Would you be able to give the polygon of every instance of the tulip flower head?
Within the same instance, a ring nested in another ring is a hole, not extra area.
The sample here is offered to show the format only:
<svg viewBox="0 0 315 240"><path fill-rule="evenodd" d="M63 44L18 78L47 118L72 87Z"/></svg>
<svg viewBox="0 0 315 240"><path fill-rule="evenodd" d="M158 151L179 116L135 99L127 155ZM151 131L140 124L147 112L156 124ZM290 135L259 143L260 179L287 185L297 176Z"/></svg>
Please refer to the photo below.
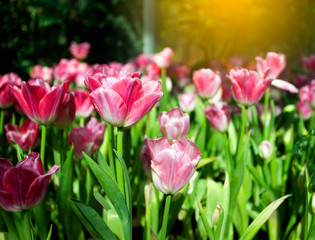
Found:
<svg viewBox="0 0 315 240"><path fill-rule="evenodd" d="M234 98L237 103L248 107L249 106L253 105L259 101L269 87L273 79L274 78L267 78L268 70L261 79L256 71L249 70L242 68L231 69L229 76L228 74L227 76L230 80L232 84L232 93Z"/></svg>
<svg viewBox="0 0 315 240"><path fill-rule="evenodd" d="M170 64L173 56L173 52L171 48L167 47L160 52L155 54L154 57L154 62L161 68L167 68Z"/></svg>
<svg viewBox="0 0 315 240"><path fill-rule="evenodd" d="M266 140L264 140L259 146L258 151L259 155L262 159L267 160L272 155L273 149L273 148L270 142Z"/></svg>
<svg viewBox="0 0 315 240"><path fill-rule="evenodd" d="M315 109L315 80L312 80L309 86L307 85L301 88L300 91L300 99L302 102L306 102L312 109Z"/></svg>
<svg viewBox="0 0 315 240"><path fill-rule="evenodd" d="M42 162L38 153L33 152L29 154L20 162L15 166L11 163L9 159L4 158L0 158L0 205L4 210L13 212L31 209L40 204L46 194L46 193L51 175L58 171L60 167L59 165L54 165L45 175L44 172Z"/></svg>
<svg viewBox="0 0 315 240"><path fill-rule="evenodd" d="M56 86L50 87L47 83L40 79L32 80L26 82L22 82L21 88L16 87L12 87L12 92L16 99L19 103L24 113L33 121L39 124L46 124L53 123L56 119L60 119L66 109L64 105L68 100L67 92L69 87L70 81L65 82L60 86ZM75 110L74 108L73 116L74 118Z"/></svg>
<svg viewBox="0 0 315 240"><path fill-rule="evenodd" d="M193 81L199 95L203 98L208 99L214 97L219 89L221 85L221 77L219 73L215 73L210 69L202 69L195 71L193 74Z"/></svg>
<svg viewBox="0 0 315 240"><path fill-rule="evenodd" d="M6 124L5 127L6 138L10 145L13 147L12 142L17 143L19 146L23 151L27 151L34 148L36 145L38 138L38 124L35 123L29 119L26 119L20 127L16 126L17 125Z"/></svg>
<svg viewBox="0 0 315 240"><path fill-rule="evenodd" d="M35 65L32 70L30 74L31 78L35 78L33 79L39 78L48 83L50 83L52 80L53 69L49 67L45 66L37 65Z"/></svg>
<svg viewBox="0 0 315 240"><path fill-rule="evenodd" d="M158 117L159 125L163 138L164 137L171 141L172 140L179 140L183 138L187 135L190 126L190 122L188 114L183 114L183 113L178 106L168 112L164 112L160 113Z"/></svg>
<svg viewBox="0 0 315 240"><path fill-rule="evenodd" d="M201 157L201 154L198 148L191 140L187 138L183 138L182 140L169 142L166 138L158 138L160 139L148 140L148 145L152 159L151 163L152 175L153 182L156 188L160 191L166 194L174 194L181 190L188 182L195 172L197 166Z"/></svg>
<svg viewBox="0 0 315 240"><path fill-rule="evenodd" d="M204 110L206 116L208 120L212 127L221 132L226 132L228 128L230 121L230 109L227 103L220 102L214 103L216 104L211 105Z"/></svg>
<svg viewBox="0 0 315 240"><path fill-rule="evenodd" d="M102 144L104 136L105 129L105 125L104 122L100 123L98 123L97 119L93 116L89 122L88 122L86 126L77 126L73 128L68 137L69 141L69 144L74 146L74 152L75 156L79 157L83 157L82 152L84 152L88 155L90 155L96 151L97 147L98 147Z"/></svg>
<svg viewBox="0 0 315 240"><path fill-rule="evenodd" d="M138 78L141 74L137 73L130 73L123 70L119 71L116 71L112 69L105 68L102 72L97 73L92 76L87 76L85 83L90 93L90 98L96 110L106 122L114 126L128 128L134 125L144 117L155 105L163 96L161 82L157 81L147 81L143 82Z"/></svg>
<svg viewBox="0 0 315 240"><path fill-rule="evenodd" d="M309 105L305 102L301 101L297 103L296 106L300 115L302 116L304 120L309 120L311 118L313 111L311 107L309 107Z"/></svg>
<svg viewBox="0 0 315 240"><path fill-rule="evenodd" d="M11 91L11 87L16 86L20 87L19 86L21 85L21 79L17 74L13 73L9 73L2 76L0 76L0 108L6 108L12 105L15 101L15 99Z"/></svg>
<svg viewBox="0 0 315 240"><path fill-rule="evenodd" d="M85 118L91 115L91 114L94 109L94 108L88 94L85 90L81 89L78 89L74 91L74 99L76 110L75 116L81 118Z"/></svg>
<svg viewBox="0 0 315 240"><path fill-rule="evenodd" d="M277 78L286 66L286 59L284 54L280 54L273 52L268 52L266 58L267 59L262 59L262 57L256 57L256 64L257 70L260 76L263 76L265 72L269 69L270 70L268 76L272 78Z"/></svg>
<svg viewBox="0 0 315 240"><path fill-rule="evenodd" d="M196 104L195 99L195 93L193 92L189 92L185 93L179 94L179 105L181 109L185 112L192 112L195 108Z"/></svg>
<svg viewBox="0 0 315 240"><path fill-rule="evenodd" d="M85 42L78 44L76 42L72 41L70 45L70 51L73 56L78 59L81 60L85 59L88 55L90 50L91 45L87 42Z"/></svg>

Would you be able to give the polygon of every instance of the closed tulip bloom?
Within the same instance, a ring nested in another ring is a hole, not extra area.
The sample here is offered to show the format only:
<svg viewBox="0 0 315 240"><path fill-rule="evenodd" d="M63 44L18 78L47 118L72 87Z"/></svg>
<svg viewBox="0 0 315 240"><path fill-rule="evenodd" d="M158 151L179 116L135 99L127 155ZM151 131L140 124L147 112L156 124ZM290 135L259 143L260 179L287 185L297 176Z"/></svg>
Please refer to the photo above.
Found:
<svg viewBox="0 0 315 240"><path fill-rule="evenodd" d="M270 142L266 140L264 140L259 146L258 151L259 155L262 159L267 160L271 155L273 150L272 146Z"/></svg>
<svg viewBox="0 0 315 240"><path fill-rule="evenodd" d="M159 126L163 137L167 138L169 140L179 140L183 138L187 135L190 126L190 122L188 114L183 114L179 107L175 107L177 108L174 108L168 112L163 112L158 115Z"/></svg>
<svg viewBox="0 0 315 240"><path fill-rule="evenodd" d="M75 116L81 118L86 118L91 115L91 114L94 109L94 108L88 94L85 90L81 89L78 89L74 91L74 98L76 110Z"/></svg>
<svg viewBox="0 0 315 240"><path fill-rule="evenodd" d="M214 97L219 89L221 85L221 79L220 74L214 72L210 69L202 69L195 71L193 74L193 81L199 95L203 98L208 99Z"/></svg>
<svg viewBox="0 0 315 240"><path fill-rule="evenodd" d="M114 126L128 128L134 125L144 117L155 105L163 96L161 82L157 81L149 81L143 82L138 78L141 74L137 73L128 73L124 71L115 72L115 71L108 69L104 69L104 73L97 73L92 76L87 76L85 83L90 93L90 98L96 110L106 122Z"/></svg>
<svg viewBox="0 0 315 240"><path fill-rule="evenodd" d="M31 80L27 82L22 82L21 88L15 87L11 88L12 92L19 104L25 114L33 121L40 124L46 124L54 122L59 114L61 114L63 108L62 103L64 103L65 95L68 90L70 82L69 81L65 82L60 86L51 87L45 82L39 79Z"/></svg>
<svg viewBox="0 0 315 240"><path fill-rule="evenodd" d="M11 163L9 159L4 158L0 158L0 205L4 210L13 212L31 209L40 204L46 194L48 184L52 174L59 170L60 166L55 164L45 175L43 169L42 162L38 153L31 152L33 153L28 154L24 159L15 166Z"/></svg>
<svg viewBox="0 0 315 240"><path fill-rule="evenodd" d="M173 56L173 52L171 48L167 47L160 52L155 54L154 57L154 62L161 68L167 68L170 64Z"/></svg>
<svg viewBox="0 0 315 240"><path fill-rule="evenodd" d="M69 144L74 146L74 152L75 156L79 157L83 157L82 152L84 152L88 155L90 155L96 151L97 147L99 147L102 143L104 138L105 126L104 122L98 123L97 119L93 116L89 122L88 122L86 126L82 127L83 126L77 126L73 128L68 137L69 141Z"/></svg>
<svg viewBox="0 0 315 240"><path fill-rule="evenodd" d="M255 71L249 70L242 68L231 69L229 76L228 74L227 76L230 80L232 84L232 93L234 98L236 102L247 107L253 105L259 101L269 87L274 78L267 78L267 71L262 78L258 76L260 75Z"/></svg>
<svg viewBox="0 0 315 240"><path fill-rule="evenodd" d="M0 76L0 108L6 108L10 106L14 103L15 99L11 91L11 87L14 86L20 86L21 84L21 79L17 74L13 73L9 73L2 76Z"/></svg>
<svg viewBox="0 0 315 240"><path fill-rule="evenodd" d="M85 42L78 44L76 42L72 41L70 47L70 53L76 58L80 60L81 60L85 59L88 55L90 50L91 45L87 42Z"/></svg>
<svg viewBox="0 0 315 240"><path fill-rule="evenodd" d="M300 99L302 102L306 102L312 109L315 109L315 80L312 80L309 86L307 85L301 88L300 91Z"/></svg>
<svg viewBox="0 0 315 240"><path fill-rule="evenodd" d="M6 124L5 127L6 138L10 145L13 146L11 142L17 143L19 146L23 151L27 151L34 148L36 145L38 138L38 124L35 123L29 119L26 119L20 127L16 125Z"/></svg>
<svg viewBox="0 0 315 240"><path fill-rule="evenodd" d="M188 182L195 172L197 166L201 157L201 154L198 148L190 139L186 138L179 141L175 141L170 142L165 138L160 138L155 140L148 140L148 147L149 147L152 160L151 162L152 176L153 182L156 188L160 191L166 194L174 194L181 190Z"/></svg>
<svg viewBox="0 0 315 240"><path fill-rule="evenodd" d="M50 83L52 79L53 69L49 67L45 66L37 65L35 65L32 70L30 74L31 78L39 78L48 83Z"/></svg>
<svg viewBox="0 0 315 240"><path fill-rule="evenodd" d="M68 80L73 81L76 77L78 73L78 69L80 65L80 62L76 59L69 59L71 60L65 59L61 59L59 63L53 67L53 75L56 83L61 83Z"/></svg>
<svg viewBox="0 0 315 240"><path fill-rule="evenodd" d="M181 109L185 112L192 112L195 108L196 104L195 99L195 93L193 92L189 92L185 93L179 94L179 105Z"/></svg>
<svg viewBox="0 0 315 240"><path fill-rule="evenodd" d="M262 59L262 57L256 57L256 64L257 70L261 77L262 76L263 76L265 72L269 69L270 71L268 76L273 78L277 78L285 67L286 65L286 59L284 54L280 54L273 52L268 52L266 58L267 59Z"/></svg>
<svg viewBox="0 0 315 240"><path fill-rule="evenodd" d="M230 121L230 109L227 103L219 102L216 103L212 105L211 105L204 110L206 116L209 122L213 128L221 132L226 132L228 128Z"/></svg>

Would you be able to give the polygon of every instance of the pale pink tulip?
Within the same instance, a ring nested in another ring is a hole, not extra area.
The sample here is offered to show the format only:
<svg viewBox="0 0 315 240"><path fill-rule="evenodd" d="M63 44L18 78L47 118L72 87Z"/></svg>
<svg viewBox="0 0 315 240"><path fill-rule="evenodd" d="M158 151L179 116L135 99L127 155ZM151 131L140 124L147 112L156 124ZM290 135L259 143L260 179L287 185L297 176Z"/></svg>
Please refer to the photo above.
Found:
<svg viewBox="0 0 315 240"><path fill-rule="evenodd" d="M263 76L265 72L269 69L270 71L268 75L268 77L275 78L277 78L286 66L286 59L284 54L280 54L273 52L268 52L265 60L261 57L256 57L256 67L258 72L260 76Z"/></svg>
<svg viewBox="0 0 315 240"><path fill-rule="evenodd" d="M195 93L193 92L189 92L185 93L179 94L179 105L181 109L185 112L192 112L195 108L196 104L195 99Z"/></svg>
<svg viewBox="0 0 315 240"><path fill-rule="evenodd" d="M91 45L87 42L85 42L78 44L76 42L72 41L70 45L70 51L73 56L78 59L81 60L85 59L88 55L90 50Z"/></svg>
<svg viewBox="0 0 315 240"><path fill-rule="evenodd" d="M148 146L150 150L152 160L151 162L152 176L153 182L156 188L160 191L166 194L174 194L181 190L188 182L195 172L197 166L201 157L201 154L198 148L190 139L186 138L179 141L173 140L175 141L170 142L165 138L161 138L154 140L148 140Z"/></svg>
<svg viewBox="0 0 315 240"><path fill-rule="evenodd" d="M128 128L134 125L150 111L161 98L163 96L161 82L157 81L149 81L143 82L138 78L141 74L137 73L129 73L125 71L116 71L112 69L105 68L102 73L97 73L92 76L87 76L85 83L90 93L90 98L96 110L106 122L114 126Z"/></svg>
<svg viewBox="0 0 315 240"><path fill-rule="evenodd" d="M52 79L53 69L49 67L45 66L37 65L35 65L32 70L30 74L31 78L39 78L48 83L50 83Z"/></svg>
<svg viewBox="0 0 315 240"><path fill-rule="evenodd" d="M177 108L174 108L168 112L163 112L158 115L159 126L163 137L167 138L169 140L179 140L183 138L187 135L190 126L190 122L188 114L183 114L179 107L175 107Z"/></svg>
<svg viewBox="0 0 315 240"><path fill-rule="evenodd" d="M219 89L221 85L221 78L219 73L215 73L210 69L199 69L199 70L193 72L193 81L199 95L203 98L207 99L212 98L216 94Z"/></svg>
<svg viewBox="0 0 315 240"><path fill-rule="evenodd" d="M242 68L231 69L229 76L228 74L227 76L230 80L232 84L232 90L233 96L236 102L242 105L246 106L250 106L258 102L265 92L269 87L273 79L274 78L267 78L267 71L261 79L256 71L249 70Z"/></svg>
<svg viewBox="0 0 315 240"><path fill-rule="evenodd" d="M266 140L265 140L259 145L258 150L258 152L260 157L265 160L269 158L270 158L271 155L273 151L273 148L270 142Z"/></svg>
<svg viewBox="0 0 315 240"><path fill-rule="evenodd" d="M161 68L167 68L170 64L173 56L173 52L171 48L167 47L168 48L164 48L161 52L155 54L154 57L154 62Z"/></svg>
<svg viewBox="0 0 315 240"><path fill-rule="evenodd" d="M211 105L204 110L206 116L208 120L212 127L221 132L226 132L228 128L230 120L230 109L227 103L220 102L214 103L216 104Z"/></svg>

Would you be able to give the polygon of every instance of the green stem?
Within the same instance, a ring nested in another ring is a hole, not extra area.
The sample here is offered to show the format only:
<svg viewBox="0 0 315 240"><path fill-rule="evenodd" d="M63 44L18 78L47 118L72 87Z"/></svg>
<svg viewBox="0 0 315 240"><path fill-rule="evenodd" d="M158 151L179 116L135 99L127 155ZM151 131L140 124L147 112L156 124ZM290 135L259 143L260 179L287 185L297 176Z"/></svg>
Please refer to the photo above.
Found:
<svg viewBox="0 0 315 240"><path fill-rule="evenodd" d="M115 160L116 158L115 166L116 164L116 171L117 183L118 181L119 188L124 197L125 197L124 182L123 170L118 158L116 156ZM119 131L117 127L117 133L116 131L117 137L117 144L116 149L118 153L122 156L123 156L123 131Z"/></svg>
<svg viewBox="0 0 315 240"><path fill-rule="evenodd" d="M0 114L0 136L3 132L3 129L4 125L3 127L4 123L4 111L5 110L1 109Z"/></svg>
<svg viewBox="0 0 315 240"><path fill-rule="evenodd" d="M166 70L165 68L161 68L161 75L162 85L162 89L164 96L161 98L160 103L160 110L163 111L167 111L168 95L166 83Z"/></svg>
<svg viewBox="0 0 315 240"><path fill-rule="evenodd" d="M239 136L237 147L237 153L236 157L237 156L236 160L238 160L242 151L243 141L246 124L247 118L247 107L243 106L242 106L241 123L241 130Z"/></svg>
<svg viewBox="0 0 315 240"><path fill-rule="evenodd" d="M41 125L41 131L42 129L41 136L41 141L40 156L44 167L45 159L45 152L46 136L46 127L45 125Z"/></svg>
<svg viewBox="0 0 315 240"><path fill-rule="evenodd" d="M24 233L23 235L23 239L28 240L32 240L32 235L31 224L30 220L29 211L24 211L21 213L22 217L23 233Z"/></svg>
<svg viewBox="0 0 315 240"><path fill-rule="evenodd" d="M60 161L61 165L61 167L64 163L64 138L63 131L65 130L59 129L58 130L59 146Z"/></svg>
<svg viewBox="0 0 315 240"><path fill-rule="evenodd" d="M172 195L168 195L166 196L165 205L163 219L161 231L161 236L160 240L165 240L166 238L167 225L169 212L171 200Z"/></svg>
<svg viewBox="0 0 315 240"><path fill-rule="evenodd" d="M21 149L17 143L16 142L15 147L17 154L18 161L19 163L22 159L21 153Z"/></svg>
<svg viewBox="0 0 315 240"><path fill-rule="evenodd" d="M267 117L268 119L268 115L269 99L269 93L270 89L268 88L265 93L264 104L264 121L263 136L266 141L267 136L268 122L266 121L268 121Z"/></svg>
<svg viewBox="0 0 315 240"><path fill-rule="evenodd" d="M84 126L84 120L85 120L82 116L80 119L79 125L80 123L80 126Z"/></svg>
<svg viewBox="0 0 315 240"><path fill-rule="evenodd" d="M228 138L228 133L224 133L225 146L226 158L226 163L227 171L229 176L232 176L233 169L234 163L231 162L230 151L229 141Z"/></svg>
<svg viewBox="0 0 315 240"><path fill-rule="evenodd" d="M110 167L111 168L113 173L115 173L115 164L114 160L113 147L115 146L114 135L114 128L112 126L108 124L106 129L108 136L108 155Z"/></svg>
<svg viewBox="0 0 315 240"><path fill-rule="evenodd" d="M126 164L127 168L130 166L130 159L131 143L131 133L130 129L128 129L124 131L123 142L123 147L124 149L123 154L123 158Z"/></svg>

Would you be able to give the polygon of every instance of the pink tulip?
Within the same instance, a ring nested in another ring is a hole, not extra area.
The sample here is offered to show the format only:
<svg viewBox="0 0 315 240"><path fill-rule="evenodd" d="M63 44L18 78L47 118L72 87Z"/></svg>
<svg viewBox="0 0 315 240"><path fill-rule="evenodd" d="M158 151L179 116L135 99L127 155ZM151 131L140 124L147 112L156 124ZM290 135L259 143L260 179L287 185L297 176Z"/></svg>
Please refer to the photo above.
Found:
<svg viewBox="0 0 315 240"><path fill-rule="evenodd" d="M76 59L69 59L71 60L65 59L61 59L58 65L55 65L53 68L53 75L56 83L61 82L61 83L68 80L73 81L76 77L78 73L78 69L80 62Z"/></svg>
<svg viewBox="0 0 315 240"><path fill-rule="evenodd" d="M46 124L54 122L58 116L58 115L62 114L64 106L61 104L65 103L66 93L68 90L70 82L68 81L63 83L62 86L57 86L51 87L45 82L39 79L31 80L27 82L22 82L21 89L15 86L11 88L12 92L25 114L33 121L40 124Z"/></svg>
<svg viewBox="0 0 315 240"><path fill-rule="evenodd" d="M148 140L148 145L152 159L151 164L153 183L158 190L166 194L175 194L185 186L195 172L197 166L201 157L201 154L198 148L190 139L186 138L179 141L173 140L175 141L170 142L165 138L161 138L153 140Z"/></svg>
<svg viewBox="0 0 315 240"><path fill-rule="evenodd" d="M173 52L171 48L167 47L160 52L155 54L154 57L154 62L161 68L167 68L170 64L173 56Z"/></svg>
<svg viewBox="0 0 315 240"><path fill-rule="evenodd" d="M85 83L90 93L90 98L96 110L106 122L114 126L128 128L134 125L150 111L161 98L163 96L161 82L157 81L149 81L143 82L138 78L141 74L137 73L129 73L122 70L118 72L111 69L104 69L104 73L97 73L92 76L87 76Z"/></svg>
<svg viewBox="0 0 315 240"><path fill-rule="evenodd" d="M45 175L43 169L42 162L38 153L33 152L29 154L24 159L15 166L11 163L9 159L4 158L0 158L0 206L7 211L11 211L13 212L31 209L40 204L46 194L48 184L52 174L59 170L60 166L55 164Z"/></svg>
<svg viewBox="0 0 315 240"><path fill-rule="evenodd" d="M273 79L267 77L268 72L267 71L261 79L257 72L252 70L248 71L247 69L241 68L231 69L230 74L226 76L230 79L232 85L232 93L234 98L236 102L242 105L250 106L258 102L265 92L269 87Z"/></svg>
<svg viewBox="0 0 315 240"><path fill-rule="evenodd" d="M11 87L16 86L20 86L21 84L21 78L16 74L12 72L13 73L9 73L2 76L0 76L0 108L6 108L12 105L15 101L15 99L11 91Z"/></svg>
<svg viewBox="0 0 315 240"><path fill-rule="evenodd" d="M155 56L151 55L147 55L142 53L138 55L136 60L139 67L141 68L145 68L150 64L153 62L153 57Z"/></svg>
<svg viewBox="0 0 315 240"><path fill-rule="evenodd" d="M85 59L88 55L90 50L91 45L87 42L85 42L78 44L76 42L72 41L70 45L70 51L73 56L78 59L81 60Z"/></svg>
<svg viewBox="0 0 315 240"><path fill-rule="evenodd" d="M5 127L6 138L10 145L13 147L12 142L17 143L19 146L23 151L27 151L34 148L36 145L38 138L38 124L35 123L29 119L26 119L20 127L16 125L6 124Z"/></svg>
<svg viewBox="0 0 315 240"><path fill-rule="evenodd" d="M267 59L262 59L262 57L256 57L256 64L257 70L260 76L263 76L265 72L269 69L270 71L268 76L272 78L277 78L285 67L286 65L286 59L284 54L280 54L272 52L268 52L266 58Z"/></svg>
<svg viewBox="0 0 315 240"><path fill-rule="evenodd" d="M83 157L82 152L84 152L88 155L90 155L96 151L97 147L98 147L102 144L104 136L105 129L105 125L104 122L100 123L98 123L97 119L93 116L89 122L88 122L86 126L82 127L83 126L77 126L73 128L68 137L69 139L69 143L74 146L74 154L79 157Z"/></svg>
<svg viewBox="0 0 315 240"><path fill-rule="evenodd" d="M90 69L88 64L84 62L82 63L78 63L76 70L77 70L76 77L75 75L74 81L76 85L77 86L81 87L85 87L84 82L86 76L89 70Z"/></svg>
<svg viewBox="0 0 315 240"><path fill-rule="evenodd" d="M76 109L74 99L74 93L72 92L70 93L66 93L61 103L61 109L57 114L57 116L54 122L53 123L59 128L65 129L66 128L70 126L73 122L75 117Z"/></svg>
<svg viewBox="0 0 315 240"><path fill-rule="evenodd" d="M315 109L315 80L312 80L309 86L307 85L301 88L300 91L300 99L302 102L306 102L312 109Z"/></svg>
<svg viewBox="0 0 315 240"><path fill-rule="evenodd" d="M196 104L195 99L195 93L193 92L189 92L185 93L179 94L179 105L181 109L185 112L192 112L195 108Z"/></svg>
<svg viewBox="0 0 315 240"><path fill-rule="evenodd" d="M52 79L53 69L49 67L45 66L37 65L35 65L32 70L30 74L31 78L39 78L48 83L50 83Z"/></svg>
<svg viewBox="0 0 315 240"><path fill-rule="evenodd" d="M291 93L298 93L299 91L294 85L286 81L278 79L276 79L272 81L271 85L275 87L280 89L285 90Z"/></svg>
<svg viewBox="0 0 315 240"><path fill-rule="evenodd" d="M303 69L307 72L315 72L315 54L313 54L309 56L301 56L301 64Z"/></svg>
<svg viewBox="0 0 315 240"><path fill-rule="evenodd" d="M216 94L219 89L221 85L221 78L219 73L215 73L210 69L202 69L195 71L193 74L193 81L196 88L200 96L207 99L212 98Z"/></svg>
<svg viewBox="0 0 315 240"><path fill-rule="evenodd" d="M310 108L308 104L305 102L304 102L301 101L296 104L299 114L303 117L304 120L308 120L310 119L312 115L312 110L313 112L312 108Z"/></svg>
<svg viewBox="0 0 315 240"><path fill-rule="evenodd" d="M219 102L216 103L212 105L211 105L204 110L206 116L209 122L213 128L221 132L226 132L228 128L230 121L230 109L227 103Z"/></svg>
<svg viewBox="0 0 315 240"><path fill-rule="evenodd" d="M74 91L74 98L76 110L75 116L81 118L86 118L91 115L91 114L94 109L94 108L88 94L85 90L81 89L78 89Z"/></svg>
<svg viewBox="0 0 315 240"><path fill-rule="evenodd" d="M258 152L260 157L265 160L267 160L272 155L273 149L273 148L270 142L266 140L262 141L258 148Z"/></svg>
<svg viewBox="0 0 315 240"><path fill-rule="evenodd" d="M190 126L190 122L188 114L183 114L179 107L175 107L177 108L174 108L168 112L163 112L158 115L159 126L163 137L167 138L169 140L179 140L183 138L187 135Z"/></svg>
<svg viewBox="0 0 315 240"><path fill-rule="evenodd" d="M190 70L187 66L183 65L180 65L176 67L175 71L176 77L178 84L180 87L184 87L189 84L191 80L190 80L189 76L190 74Z"/></svg>

